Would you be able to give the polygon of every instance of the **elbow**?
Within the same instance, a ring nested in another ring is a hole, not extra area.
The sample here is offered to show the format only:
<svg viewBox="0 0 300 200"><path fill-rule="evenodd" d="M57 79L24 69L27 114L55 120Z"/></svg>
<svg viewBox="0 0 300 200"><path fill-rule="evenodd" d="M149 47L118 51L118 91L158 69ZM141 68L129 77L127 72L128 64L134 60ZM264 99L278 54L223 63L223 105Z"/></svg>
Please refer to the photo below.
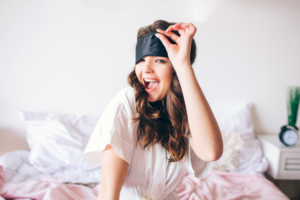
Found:
<svg viewBox="0 0 300 200"><path fill-rule="evenodd" d="M212 152L210 157L210 161L208 162L213 162L218 160L222 157L223 153L223 142L221 137L221 141L217 143L211 151Z"/></svg>
<svg viewBox="0 0 300 200"><path fill-rule="evenodd" d="M219 150L221 151L217 152L214 154L213 155L211 158L211 161L209 162L213 162L216 161L220 159L223 153L223 150Z"/></svg>
<svg viewBox="0 0 300 200"><path fill-rule="evenodd" d="M212 162L216 161L220 159L223 153L223 150L221 149L217 151L216 150L212 151L211 155L204 159L205 162Z"/></svg>
<svg viewBox="0 0 300 200"><path fill-rule="evenodd" d="M221 141L218 141L211 144L209 144L204 147L201 148L203 149L199 149L200 147L194 149L195 154L201 159L206 162L213 162L218 160L222 157L223 153L223 142L221 138Z"/></svg>

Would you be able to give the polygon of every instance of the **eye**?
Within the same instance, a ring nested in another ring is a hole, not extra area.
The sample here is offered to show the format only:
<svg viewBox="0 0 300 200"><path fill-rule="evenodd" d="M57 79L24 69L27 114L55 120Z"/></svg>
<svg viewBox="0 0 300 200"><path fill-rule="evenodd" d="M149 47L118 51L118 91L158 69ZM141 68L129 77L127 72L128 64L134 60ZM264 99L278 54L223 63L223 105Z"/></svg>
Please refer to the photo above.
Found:
<svg viewBox="0 0 300 200"><path fill-rule="evenodd" d="M156 60L157 62L166 63L164 60L160 59ZM146 60L142 59L138 62L144 62Z"/></svg>

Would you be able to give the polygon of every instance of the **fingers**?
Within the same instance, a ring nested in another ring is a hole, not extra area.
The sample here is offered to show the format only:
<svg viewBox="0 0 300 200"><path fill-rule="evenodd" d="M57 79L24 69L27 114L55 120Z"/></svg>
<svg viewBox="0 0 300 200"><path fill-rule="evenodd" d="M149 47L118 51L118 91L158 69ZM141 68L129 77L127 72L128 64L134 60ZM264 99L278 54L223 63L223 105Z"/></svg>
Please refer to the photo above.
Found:
<svg viewBox="0 0 300 200"><path fill-rule="evenodd" d="M175 24L168 27L165 31L160 29L155 30L159 33L155 34L161 41L165 47L167 49L171 48L173 44L171 44L169 40L165 36L169 37L175 42L179 45L178 43L179 41L180 36L181 36L185 34L184 38L193 38L194 35L197 29L196 28L192 23L184 23L180 22L180 23ZM170 31L178 31L180 35L179 36L172 32Z"/></svg>
<svg viewBox="0 0 300 200"><path fill-rule="evenodd" d="M174 41L176 42L176 41L179 37L179 36L172 32L166 33L166 31L159 29L157 29L157 32L161 33L169 37Z"/></svg>
<svg viewBox="0 0 300 200"><path fill-rule="evenodd" d="M188 24L186 24L182 25L190 30L194 30L195 31L198 29L191 23L186 23Z"/></svg>
<svg viewBox="0 0 300 200"><path fill-rule="evenodd" d="M166 29L166 32L170 32L173 31L171 30L178 31L184 23L180 22L180 23L175 24L168 27L168 29Z"/></svg>
<svg viewBox="0 0 300 200"><path fill-rule="evenodd" d="M167 50L168 49L172 46L172 42L171 44L168 39L163 34L157 33L154 35L159 38Z"/></svg>
<svg viewBox="0 0 300 200"><path fill-rule="evenodd" d="M174 25L169 26L167 30L164 32L168 33L172 31L179 31L180 35L188 31L189 32L193 34L195 33L197 29L196 28L192 23L185 23L179 22L181 23L178 23Z"/></svg>

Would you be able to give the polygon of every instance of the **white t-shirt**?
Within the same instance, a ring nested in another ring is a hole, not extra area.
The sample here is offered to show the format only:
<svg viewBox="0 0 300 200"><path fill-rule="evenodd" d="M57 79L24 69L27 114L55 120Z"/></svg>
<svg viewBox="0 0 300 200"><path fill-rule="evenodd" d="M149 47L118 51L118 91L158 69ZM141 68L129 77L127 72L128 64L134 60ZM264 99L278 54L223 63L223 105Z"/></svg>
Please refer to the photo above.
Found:
<svg viewBox="0 0 300 200"><path fill-rule="evenodd" d="M102 162L102 152L105 148L107 144L111 145L120 157L124 159L129 165L127 176L120 193L120 200L140 200L144 199L167 200L179 200L176 190L182 183L184 176L185 170L192 174L198 178L203 178L208 175L212 167L213 162L205 162L196 156L189 144L190 141L188 137L188 144L187 159L183 162L168 162L166 156L170 157L169 152L160 144L156 144L149 149L144 150L140 147L139 143L136 145L137 136L136 135L138 122L132 123L131 119L137 116L134 94L134 89L129 87L120 91L112 100L106 108L96 125L83 154L86 159L93 164L100 165Z"/></svg>

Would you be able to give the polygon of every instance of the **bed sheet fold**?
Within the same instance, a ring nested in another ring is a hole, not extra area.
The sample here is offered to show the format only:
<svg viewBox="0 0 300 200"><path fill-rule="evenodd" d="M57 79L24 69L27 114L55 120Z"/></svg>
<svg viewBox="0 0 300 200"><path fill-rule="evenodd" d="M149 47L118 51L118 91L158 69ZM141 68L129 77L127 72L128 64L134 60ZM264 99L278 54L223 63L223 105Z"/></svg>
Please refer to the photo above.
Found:
<svg viewBox="0 0 300 200"><path fill-rule="evenodd" d="M177 193L181 200L186 200L190 199L197 200L233 200L231 199L241 200L245 199L250 200L288 200L289 198L282 193L274 184L263 177L249 174L239 174L223 172L212 170L210 174L204 179L198 179L186 172L181 186L177 188ZM3 198L14 199L12 200L23 199L50 200L54 199L75 200L96 200L100 185L99 183L95 187L91 188L82 185L72 184L66 184L61 182L55 178L51 177L46 177L39 180L29 180L18 183L5 183L5 177L1 177L0 185L4 188L0 188L0 194ZM4 173L2 166L0 169L0 175Z"/></svg>

